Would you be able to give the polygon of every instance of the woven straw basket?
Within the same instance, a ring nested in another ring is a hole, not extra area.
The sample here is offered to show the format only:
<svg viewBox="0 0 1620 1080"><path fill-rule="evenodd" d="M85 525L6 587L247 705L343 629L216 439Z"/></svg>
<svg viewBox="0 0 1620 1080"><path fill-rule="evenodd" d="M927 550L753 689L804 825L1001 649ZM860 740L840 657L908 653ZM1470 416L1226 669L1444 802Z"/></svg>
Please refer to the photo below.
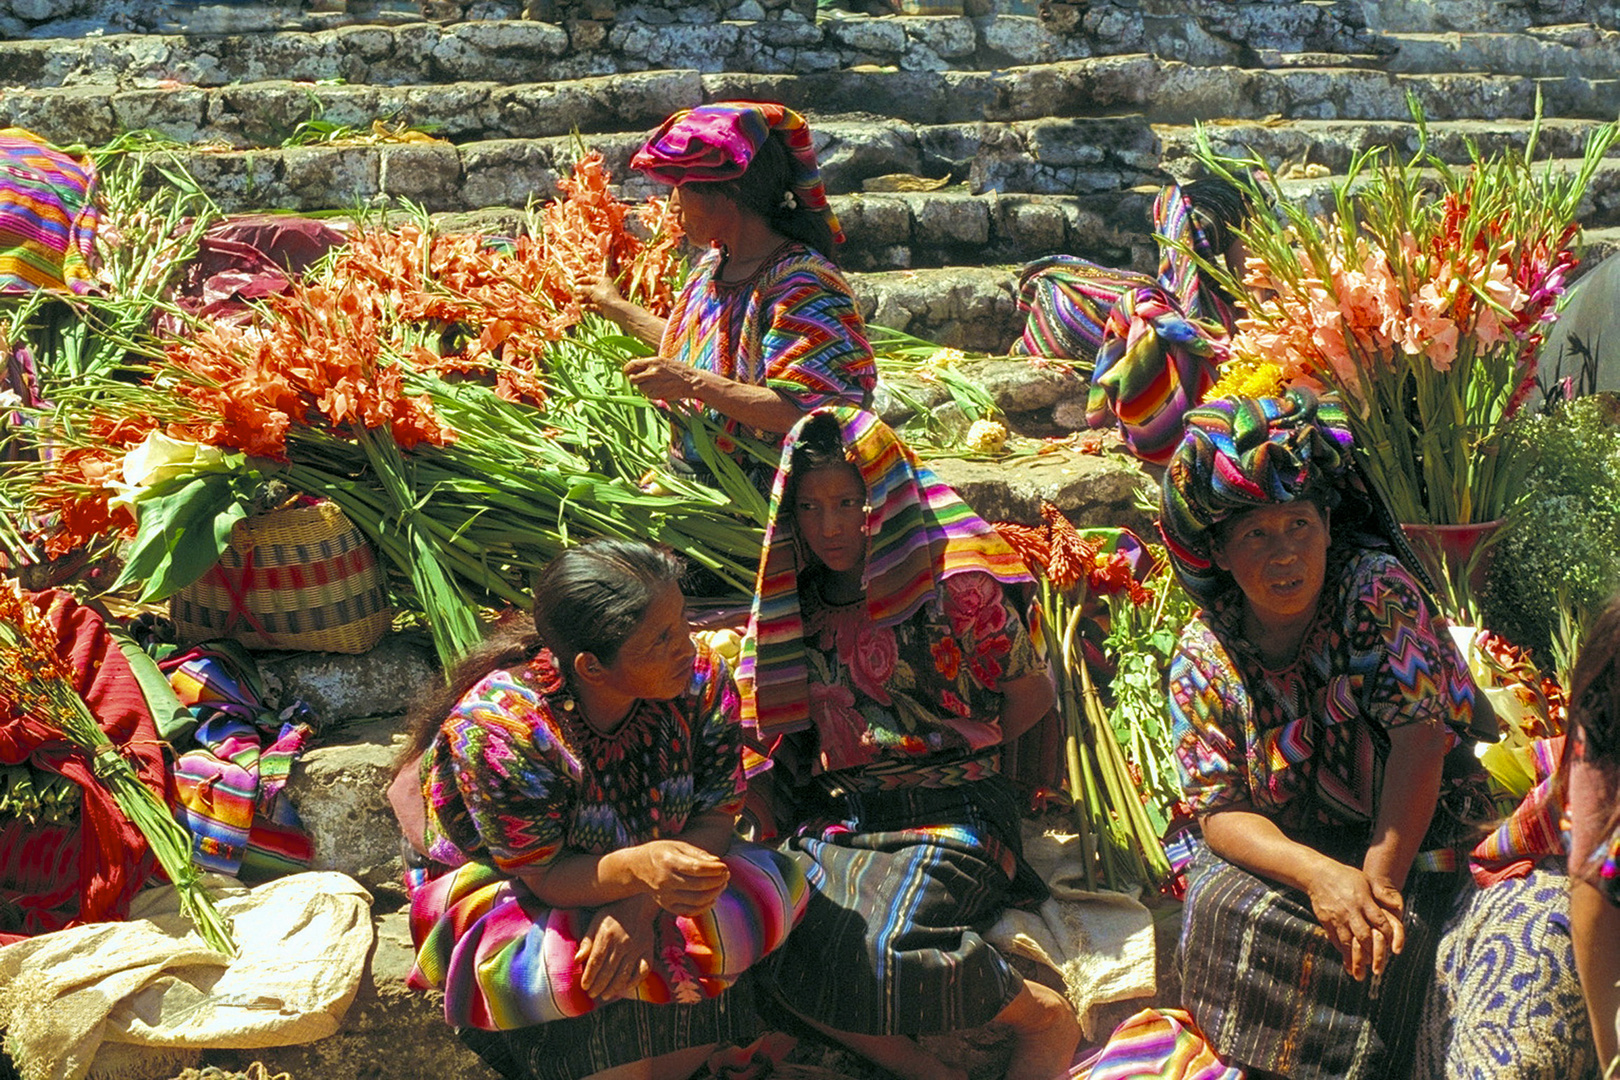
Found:
<svg viewBox="0 0 1620 1080"><path fill-rule="evenodd" d="M391 624L385 576L368 541L335 504L323 500L316 504L278 509L237 522L222 558L206 575L171 598L170 612L180 640L191 642L225 636L257 649L362 653L374 647Z"/></svg>

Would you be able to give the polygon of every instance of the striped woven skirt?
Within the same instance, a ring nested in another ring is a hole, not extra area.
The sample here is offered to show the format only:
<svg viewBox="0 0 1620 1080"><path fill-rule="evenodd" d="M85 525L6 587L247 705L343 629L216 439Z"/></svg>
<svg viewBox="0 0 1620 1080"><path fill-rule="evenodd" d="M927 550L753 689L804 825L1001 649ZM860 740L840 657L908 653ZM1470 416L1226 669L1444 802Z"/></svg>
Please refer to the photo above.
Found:
<svg viewBox="0 0 1620 1080"><path fill-rule="evenodd" d="M661 1005L626 999L609 1004L582 1016L508 1031L488 1031L464 1026L456 1031L461 1040L506 1080L575 1080L612 1068L699 1046L738 1046L750 1042L765 1030L755 1006L754 981L747 973L719 996L688 1004Z"/></svg>
<svg viewBox="0 0 1620 1080"><path fill-rule="evenodd" d="M1392 1080L1410 1075L1424 1003L1432 980L1438 931L1461 881L1456 873L1412 873L1405 891L1406 948L1378 975L1359 983L1352 978L1302 892L1273 885L1218 858L1201 842L1189 872L1179 953L1184 1005L1223 1063L1304 1080Z"/></svg>
<svg viewBox="0 0 1620 1080"><path fill-rule="evenodd" d="M805 825L785 845L802 867L812 892L803 920L784 946L761 969L761 975L791 1010L835 1029L857 1033L921 1035L978 1027L995 1017L1022 989L1022 979L980 934L1012 900L1038 897L1045 889L1020 857L1017 833L1004 835L1005 823L1019 821L1017 799L1003 776L954 787L845 794L835 801L831 819Z"/></svg>

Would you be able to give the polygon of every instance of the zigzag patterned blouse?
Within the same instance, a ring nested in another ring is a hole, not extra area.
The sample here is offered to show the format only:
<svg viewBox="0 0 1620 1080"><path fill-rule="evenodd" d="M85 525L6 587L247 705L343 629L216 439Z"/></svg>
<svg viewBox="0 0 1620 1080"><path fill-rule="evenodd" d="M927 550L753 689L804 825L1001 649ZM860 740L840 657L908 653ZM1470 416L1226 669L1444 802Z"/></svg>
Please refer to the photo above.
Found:
<svg viewBox="0 0 1620 1080"><path fill-rule="evenodd" d="M1246 802L1287 829L1370 823L1375 818L1391 728L1412 723L1444 724L1460 735L1471 720L1476 689L1443 618L1433 610L1411 573L1391 554L1365 549L1331 552L1319 615L1290 667L1268 670L1241 629L1242 606L1236 594L1194 618L1184 630L1169 673L1169 693L1178 766L1187 803L1199 814Z"/></svg>
<svg viewBox="0 0 1620 1080"><path fill-rule="evenodd" d="M711 810L737 814L745 792L735 687L723 661L700 645L687 691L671 701L639 701L613 735L598 735L579 718L546 650L521 669L494 671L469 690L448 716L424 761L423 778L427 807L426 846L431 859L452 867L471 861L491 862L506 873L544 865L563 851L600 854L656 839L679 836L691 818Z"/></svg>
<svg viewBox="0 0 1620 1080"><path fill-rule="evenodd" d="M720 281L721 251L714 247L699 260L674 304L660 350L662 355L749 385L761 385L790 395L806 412L820 405L842 403L865 407L876 384L876 368L861 317L847 283L832 262L802 243L790 242L779 247L750 278L734 284ZM689 437L681 435L677 453L690 464L702 464ZM710 416L729 433L738 432L740 425L711 411ZM774 446L782 433L774 433L768 440Z"/></svg>

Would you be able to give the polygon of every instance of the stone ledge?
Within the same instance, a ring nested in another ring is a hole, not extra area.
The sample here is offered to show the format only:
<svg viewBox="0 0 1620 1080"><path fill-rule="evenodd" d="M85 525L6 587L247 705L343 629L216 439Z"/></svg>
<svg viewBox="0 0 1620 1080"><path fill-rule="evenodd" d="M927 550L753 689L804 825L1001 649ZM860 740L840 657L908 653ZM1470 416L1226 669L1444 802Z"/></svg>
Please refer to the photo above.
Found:
<svg viewBox="0 0 1620 1080"><path fill-rule="evenodd" d="M1554 78L1570 76L1611 79L1620 68L1620 32L1588 26L1569 29L1557 37L1528 33L1474 32L1424 33L1385 33L1380 37L1394 47L1388 62L1389 70L1403 74L1472 71Z"/></svg>
<svg viewBox="0 0 1620 1080"><path fill-rule="evenodd" d="M149 129L186 143L206 143L239 149L280 146L296 137L300 123L315 119L368 132L374 121L418 127L455 143L512 138L566 138L576 130L598 139L644 134L671 112L709 100L769 98L809 112L817 133L864 124L869 138L899 139L904 162L939 171L964 167L986 139L1004 139L1029 127L1121 122L1123 115L1144 114L1157 124L1191 124L1194 120L1410 123L1406 93L1416 93L1431 123L1518 125L1532 117L1538 88L1549 117L1611 119L1620 109L1620 80L1569 76L1551 78L1474 74L1398 74L1363 68L1287 67L1270 70L1201 68L1139 56L1122 56L986 72L869 70L801 75L740 73L702 75L694 69L648 71L547 82L502 83L485 79L445 84L325 85L277 79L220 87L132 87L91 83L0 95L0 123L24 126L60 143L104 143L122 131ZM1063 180L1031 170L1050 186ZM858 188L860 176L851 176L844 189Z"/></svg>
<svg viewBox="0 0 1620 1080"><path fill-rule="evenodd" d="M1022 332L1024 319L1016 310L1016 274L1010 270L988 267L956 266L915 270L848 274L848 278L866 322L889 327L941 345L1000 356Z"/></svg>
<svg viewBox="0 0 1620 1080"><path fill-rule="evenodd" d="M662 68L775 73L842 70L862 64L883 64L914 71L977 70L1143 50L1138 23L1097 20L1080 36L1055 33L1032 16L1001 15L976 18L897 18L882 20L891 30L860 36L845 23L774 20L652 23L625 18L608 23L573 21L563 25L526 20L349 26L336 29L207 36L114 34L90 38L23 39L0 42L0 63L8 84L36 88L88 84L130 87L182 84L210 88L277 78L314 82L339 78L351 84L400 85L469 79L529 83Z"/></svg>
<svg viewBox="0 0 1620 1080"><path fill-rule="evenodd" d="M1620 158L1608 157L1598 163L1577 213L1577 220L1584 229L1608 229L1620 225ZM1282 197L1296 203L1309 214L1325 216L1329 208L1332 184L1343 178L1328 177L1319 179L1282 181L1280 185ZM1573 172L1579 167L1580 162L1563 158L1537 162L1537 170L1560 169Z"/></svg>
<svg viewBox="0 0 1620 1080"><path fill-rule="evenodd" d="M1153 518L1135 507L1135 493L1143 485L1156 482L1137 460L1121 452L1099 456L1063 450L996 461L938 457L929 461L930 468L985 520L997 521L1037 522L1039 505L1043 500L1057 504L1078 527L1122 526L1149 540L1157 534Z"/></svg>
<svg viewBox="0 0 1620 1080"><path fill-rule="evenodd" d="M1334 120L1273 124L1233 121L1205 125L1204 130L1216 150L1238 155L1251 152L1275 164L1307 162L1324 166L1333 174L1344 174L1355 156L1375 147L1389 147L1396 155L1409 156L1419 148L1419 128L1414 122ZM1470 161L1467 141L1472 140L1486 156L1510 148L1524 150L1534 122L1513 120L1486 121L1438 121L1427 124L1429 150L1450 164L1463 165ZM1537 145L1538 155L1570 159L1581 157L1586 139L1601 124L1597 120L1551 119L1542 121ZM1196 130L1187 125L1154 125L1163 147L1162 165L1166 171L1179 176L1196 175L1199 169L1194 160ZM1620 147L1613 147L1608 156L1620 156Z"/></svg>

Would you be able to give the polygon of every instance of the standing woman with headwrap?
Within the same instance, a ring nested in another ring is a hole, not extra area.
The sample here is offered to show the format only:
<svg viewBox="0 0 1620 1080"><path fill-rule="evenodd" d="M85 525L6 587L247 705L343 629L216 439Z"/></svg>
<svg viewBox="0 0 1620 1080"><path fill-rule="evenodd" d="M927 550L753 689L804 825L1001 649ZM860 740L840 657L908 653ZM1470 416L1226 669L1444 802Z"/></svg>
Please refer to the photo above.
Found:
<svg viewBox="0 0 1620 1080"><path fill-rule="evenodd" d="M1422 1006L1433 973L1436 931L1459 887L1457 849L1471 841L1457 814L1437 810L1465 792L1469 761L1450 755L1474 719L1476 689L1409 549L1352 458L1352 440L1341 409L1296 389L1285 399L1227 399L1190 411L1186 433L1165 475L1160 524L1178 577L1202 608L1182 633L1169 674L1169 695L1185 798L1199 817L1204 839L1190 872L1181 943L1183 1002L1221 1059L1256 1076L1360 1078L1404 1076L1412 1064Z"/></svg>
<svg viewBox="0 0 1620 1080"><path fill-rule="evenodd" d="M706 248L665 321L624 299L609 279L588 284L583 299L627 331L659 349L656 356L630 361L624 369L632 384L649 398L694 401L725 427L776 442L806 412L825 404L867 405L876 381L876 369L857 306L833 256L843 234L827 203L807 125L798 114L776 103L737 101L705 105L671 115L632 159L631 166L675 188L673 199L688 239ZM711 479L689 435L677 432L675 463L703 479ZM738 461L766 491L773 471L739 455Z"/></svg>

